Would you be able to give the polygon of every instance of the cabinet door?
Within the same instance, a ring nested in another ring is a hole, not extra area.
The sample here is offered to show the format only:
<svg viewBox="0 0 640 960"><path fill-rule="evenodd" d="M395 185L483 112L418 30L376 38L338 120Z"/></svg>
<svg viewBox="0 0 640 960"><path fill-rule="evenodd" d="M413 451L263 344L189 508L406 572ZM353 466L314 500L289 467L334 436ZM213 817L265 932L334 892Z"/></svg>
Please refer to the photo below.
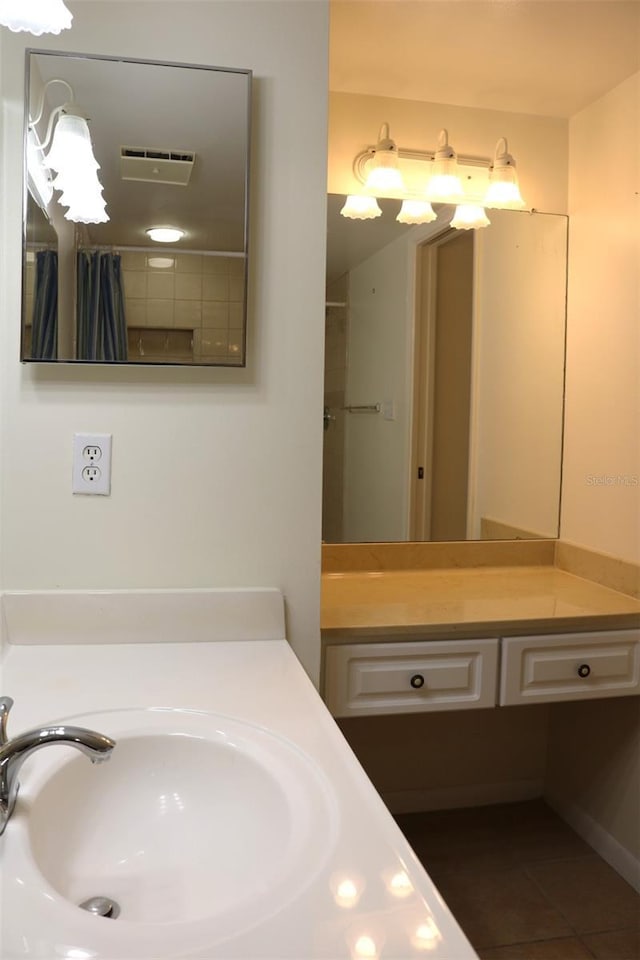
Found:
<svg viewBox="0 0 640 960"><path fill-rule="evenodd" d="M640 693L640 630L624 630L606 632L503 638L500 703L506 705L533 702L549 702L624 696Z"/></svg>
<svg viewBox="0 0 640 960"><path fill-rule="evenodd" d="M325 697L328 707L335 716L352 716L466 709L495 706L499 640L492 638L478 640L393 643L371 643L329 646L326 650L326 670Z"/></svg>

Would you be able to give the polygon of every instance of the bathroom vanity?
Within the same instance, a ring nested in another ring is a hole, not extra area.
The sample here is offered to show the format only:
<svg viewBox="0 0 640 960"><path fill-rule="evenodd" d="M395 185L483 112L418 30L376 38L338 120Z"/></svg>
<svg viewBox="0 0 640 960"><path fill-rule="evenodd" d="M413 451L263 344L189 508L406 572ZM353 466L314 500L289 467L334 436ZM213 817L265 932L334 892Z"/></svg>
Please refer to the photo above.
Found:
<svg viewBox="0 0 640 960"><path fill-rule="evenodd" d="M638 695L640 691L640 601L542 562L505 565L506 554L498 565L392 569L327 570L323 575L322 631L324 648L324 695L329 708L338 717L482 708ZM512 559L522 555L520 544L506 545ZM533 556L544 559L544 546L533 546ZM479 557L483 544L466 546ZM360 555L372 554L365 545Z"/></svg>
<svg viewBox="0 0 640 960"><path fill-rule="evenodd" d="M17 806L0 842L3 909L0 945L2 959L37 958L132 960L168 957L321 960L430 957L472 960L474 951L354 757L285 639L283 598L277 590L7 594L3 597L5 632L2 669L3 690L14 699L8 736L55 721L95 728L117 742L109 762L94 768L73 749L58 745L37 751L22 766ZM100 895L118 903L118 917L93 916L78 905Z"/></svg>

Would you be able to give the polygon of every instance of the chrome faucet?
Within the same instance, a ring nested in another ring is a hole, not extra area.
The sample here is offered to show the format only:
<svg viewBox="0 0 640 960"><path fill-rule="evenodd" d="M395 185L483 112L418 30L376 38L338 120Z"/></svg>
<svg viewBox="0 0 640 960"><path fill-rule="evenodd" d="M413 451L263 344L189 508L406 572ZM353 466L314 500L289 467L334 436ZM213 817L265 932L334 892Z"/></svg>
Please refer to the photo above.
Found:
<svg viewBox="0 0 640 960"><path fill-rule="evenodd" d="M0 836L3 832L13 812L19 788L18 773L25 760L33 753L43 747L57 743L75 747L83 753L95 764L108 760L116 742L106 736L91 730L79 727L62 725L51 725L27 731L9 741L7 734L7 719L14 701L9 697L0 697Z"/></svg>

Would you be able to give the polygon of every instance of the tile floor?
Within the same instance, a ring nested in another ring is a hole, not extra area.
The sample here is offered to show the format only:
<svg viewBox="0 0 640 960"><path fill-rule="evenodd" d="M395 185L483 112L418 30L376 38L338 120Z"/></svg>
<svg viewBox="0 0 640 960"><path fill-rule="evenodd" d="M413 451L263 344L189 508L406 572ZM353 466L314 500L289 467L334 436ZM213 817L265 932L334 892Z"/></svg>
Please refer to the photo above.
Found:
<svg viewBox="0 0 640 960"><path fill-rule="evenodd" d="M629 960L640 960L640 896L541 800L479 808L398 815L396 820L482 960Z"/></svg>

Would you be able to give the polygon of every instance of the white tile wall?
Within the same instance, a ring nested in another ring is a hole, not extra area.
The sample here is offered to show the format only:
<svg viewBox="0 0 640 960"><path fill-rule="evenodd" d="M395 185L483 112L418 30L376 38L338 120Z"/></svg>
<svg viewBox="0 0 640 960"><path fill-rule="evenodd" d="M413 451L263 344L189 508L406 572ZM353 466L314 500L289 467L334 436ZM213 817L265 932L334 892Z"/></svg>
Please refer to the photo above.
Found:
<svg viewBox="0 0 640 960"><path fill-rule="evenodd" d="M127 323L132 327L189 329L193 331L193 360L198 361L242 362L244 314L244 259L236 257L216 257L197 254L174 254L163 250L154 255L137 252L123 252L122 263ZM154 266L154 261L159 259L172 261L169 266Z"/></svg>

